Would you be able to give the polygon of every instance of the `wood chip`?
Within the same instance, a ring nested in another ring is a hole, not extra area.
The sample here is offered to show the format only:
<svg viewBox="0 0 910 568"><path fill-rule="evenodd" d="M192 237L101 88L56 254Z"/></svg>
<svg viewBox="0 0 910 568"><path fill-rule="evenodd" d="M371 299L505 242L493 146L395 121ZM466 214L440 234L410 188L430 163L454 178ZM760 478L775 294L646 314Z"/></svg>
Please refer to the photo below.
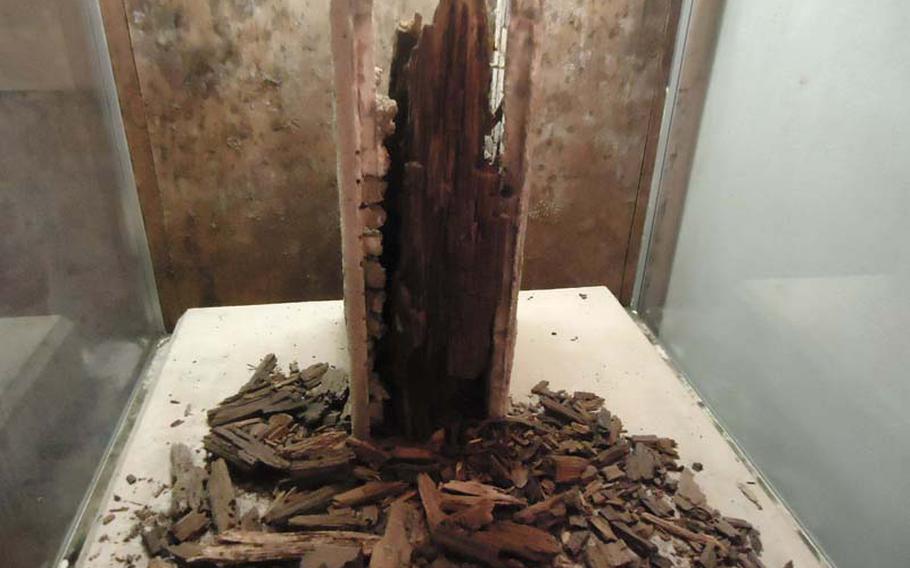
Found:
<svg viewBox="0 0 910 568"><path fill-rule="evenodd" d="M529 506L515 513L514 520L520 523L530 524L534 523L539 516L550 513L563 503L568 496L569 492L564 492L552 496L549 498Z"/></svg>
<svg viewBox="0 0 910 568"><path fill-rule="evenodd" d="M221 532L237 527L237 515L234 489L225 460L219 458L212 463L207 486L209 498L209 504L216 531Z"/></svg>
<svg viewBox="0 0 910 568"><path fill-rule="evenodd" d="M413 505L405 502L395 502L390 506L389 516L384 535L374 548L370 563L370 568L397 568L410 566L413 548L408 538L408 519L413 509Z"/></svg>
<svg viewBox="0 0 910 568"><path fill-rule="evenodd" d="M478 497L498 504L523 506L527 505L527 500L510 495L495 487L476 481L466 481L455 480L442 484L441 490L445 491Z"/></svg>
<svg viewBox="0 0 910 568"><path fill-rule="evenodd" d="M755 492L746 484L741 482L736 485L744 495L760 510L764 509L763 508L759 499Z"/></svg>
<svg viewBox="0 0 910 568"><path fill-rule="evenodd" d="M648 480L653 479L656 467L658 462L652 450L642 443L636 443L632 452L626 461L626 474L631 481Z"/></svg>
<svg viewBox="0 0 910 568"><path fill-rule="evenodd" d="M372 548L379 539L376 535L346 531L323 531L299 533L273 533L236 531L221 533L216 544L188 546L182 548L174 547L170 549L178 558L190 564L212 563L230 565L298 559L310 552L317 551L326 546L360 546L366 555L371 552Z"/></svg>
<svg viewBox="0 0 910 568"><path fill-rule="evenodd" d="M288 518L288 526L295 528L307 529L344 530L363 529L369 526L369 523L365 520L350 514L325 514L321 515L299 515Z"/></svg>
<svg viewBox="0 0 910 568"><path fill-rule="evenodd" d="M282 524L293 516L316 511L324 510L332 500L334 496L342 491L338 486L324 486L310 492L282 494L275 500L263 518L268 524Z"/></svg>
<svg viewBox="0 0 910 568"><path fill-rule="evenodd" d="M492 523L494 519L493 512L495 505L494 501L486 499L482 499L479 503L475 504L449 516L448 520L451 522L470 530L478 530Z"/></svg>
<svg viewBox="0 0 910 568"><path fill-rule="evenodd" d="M417 477L417 482L420 498L431 530L435 530L442 522L446 517L442 510L441 502L442 498L435 483L426 473L420 473Z"/></svg>
<svg viewBox="0 0 910 568"><path fill-rule="evenodd" d="M549 457L554 467L554 480L558 483L564 483L573 482L581 479L583 474L590 464L589 460L577 456L556 455Z"/></svg>
<svg viewBox="0 0 910 568"><path fill-rule="evenodd" d="M183 542L198 536L207 528L209 520L206 514L194 510L186 514L173 525L171 529L171 533L178 542Z"/></svg>
<svg viewBox="0 0 910 568"><path fill-rule="evenodd" d="M474 539L505 552L532 562L545 562L561 552L562 548L558 540L548 532L529 525L514 523L507 521L501 521L493 524L484 530L474 533Z"/></svg>
<svg viewBox="0 0 910 568"><path fill-rule="evenodd" d="M368 482L354 489L336 495L333 499L336 505L351 507L368 504L392 495L398 494L404 491L408 485L403 482L387 482L376 481L372 482Z"/></svg>

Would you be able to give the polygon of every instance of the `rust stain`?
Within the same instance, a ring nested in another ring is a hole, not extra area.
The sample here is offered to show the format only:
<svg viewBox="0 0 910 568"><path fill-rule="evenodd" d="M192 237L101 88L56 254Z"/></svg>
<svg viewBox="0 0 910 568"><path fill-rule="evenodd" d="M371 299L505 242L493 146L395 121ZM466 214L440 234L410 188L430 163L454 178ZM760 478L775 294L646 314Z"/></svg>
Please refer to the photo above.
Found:
<svg viewBox="0 0 910 568"><path fill-rule="evenodd" d="M540 73L534 86L541 90L532 125L531 155L532 198L525 256L524 289L604 284L619 294L641 171L652 101L658 89L662 88L661 60L665 50L666 23L671 3L628 0L580 0L576 2L549 2L545 4L547 30Z"/></svg>
<svg viewBox="0 0 910 568"><path fill-rule="evenodd" d="M166 320L171 324L189 307L341 298L342 285L332 106L333 93L327 0L125 0L160 195L164 260L156 262L156 272L168 285L159 287ZM659 84L665 18L671 2L620 0L577 0L548 3L541 73L536 85L543 92L532 123L531 154L532 202L525 258L524 288L604 284L619 292L648 126L649 105ZM375 0L378 64L387 68L396 22L417 12L432 15L436 0Z"/></svg>
<svg viewBox="0 0 910 568"><path fill-rule="evenodd" d="M188 307L335 298L341 297L340 244L333 129L331 61L328 33L328 2L321 0L278 1L274 0L125 0L160 191L167 262L156 268L170 283L161 296L166 318L171 324ZM430 6L430 1L397 1L377 9L377 18L390 37L381 39L383 61L389 61L391 35L399 16Z"/></svg>

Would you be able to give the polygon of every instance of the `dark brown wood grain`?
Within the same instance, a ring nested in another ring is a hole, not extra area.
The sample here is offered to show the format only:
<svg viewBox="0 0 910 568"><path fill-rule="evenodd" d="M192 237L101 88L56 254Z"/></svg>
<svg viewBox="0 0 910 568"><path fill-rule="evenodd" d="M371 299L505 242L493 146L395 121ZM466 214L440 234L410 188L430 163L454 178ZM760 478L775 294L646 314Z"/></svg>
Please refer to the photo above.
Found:
<svg viewBox="0 0 910 568"><path fill-rule="evenodd" d="M498 167L484 158L484 139L493 125L489 102L491 44L486 5L482 0L444 0L438 5L432 24L424 27L404 73L397 72L390 86L390 94L398 99L398 148L392 148L392 162L404 165L392 175L386 209L397 212L397 221L385 240L395 242L395 257L386 256L389 281L386 315L388 333L380 342L379 373L388 381L399 425L411 436L425 435L456 411L462 416L486 414L487 378L492 356L494 319L501 294L512 275L503 268L519 223L517 188L504 187ZM405 70L398 63L392 69Z"/></svg>

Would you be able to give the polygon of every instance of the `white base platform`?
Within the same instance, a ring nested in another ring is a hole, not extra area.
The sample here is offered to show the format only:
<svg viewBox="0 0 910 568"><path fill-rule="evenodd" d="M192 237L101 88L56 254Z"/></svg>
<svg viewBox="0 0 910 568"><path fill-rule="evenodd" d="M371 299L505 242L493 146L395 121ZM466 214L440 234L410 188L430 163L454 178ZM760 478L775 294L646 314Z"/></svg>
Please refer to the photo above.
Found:
<svg viewBox="0 0 910 568"><path fill-rule="evenodd" d="M527 397L531 387L544 378L556 389L592 391L605 398L607 408L621 417L629 433L650 433L677 439L682 463L701 462L705 470L695 476L712 505L727 515L746 519L759 529L766 549L762 557L768 568L780 568L791 559L797 568L823 566L800 536L800 530L789 512L762 488L697 399L605 287L521 292L518 314L519 331L512 383L513 399ZM329 301L189 310L179 322L156 376L149 377L149 392L102 501L103 506L88 535L78 566L122 568L116 559L143 552L138 538L123 542L134 522L132 511L147 503L164 511L169 501L169 492L153 495L168 479L168 446L177 441L198 449L197 458L202 463L201 440L207 429L204 410L236 391L250 377L249 367L270 351L276 354L282 367L296 359L302 366L322 360L343 368L346 360L342 302ZM762 506L761 510L744 496L737 484L750 483ZM110 510L128 507L105 526L101 520ZM130 486L125 479L129 473L140 479ZM185 422L171 428L177 419Z"/></svg>

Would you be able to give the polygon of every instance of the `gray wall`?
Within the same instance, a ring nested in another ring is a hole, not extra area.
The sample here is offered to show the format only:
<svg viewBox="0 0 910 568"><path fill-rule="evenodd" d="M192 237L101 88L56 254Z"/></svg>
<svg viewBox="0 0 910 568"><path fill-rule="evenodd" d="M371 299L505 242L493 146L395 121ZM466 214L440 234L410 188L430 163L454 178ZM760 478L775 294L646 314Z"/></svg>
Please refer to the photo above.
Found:
<svg viewBox="0 0 910 568"><path fill-rule="evenodd" d="M96 5L94 1L43 0L23 3L13 0L0 0L0 291L0 529L1 565L11 568L49 566L102 457L150 347L162 331L148 255Z"/></svg>
<svg viewBox="0 0 910 568"><path fill-rule="evenodd" d="M660 335L701 394L839 566L910 567L906 538L910 533L910 349L910 301L906 292L910 283L910 109L905 98L910 89L910 10L904 2L806 1L727 2L706 103Z"/></svg>

